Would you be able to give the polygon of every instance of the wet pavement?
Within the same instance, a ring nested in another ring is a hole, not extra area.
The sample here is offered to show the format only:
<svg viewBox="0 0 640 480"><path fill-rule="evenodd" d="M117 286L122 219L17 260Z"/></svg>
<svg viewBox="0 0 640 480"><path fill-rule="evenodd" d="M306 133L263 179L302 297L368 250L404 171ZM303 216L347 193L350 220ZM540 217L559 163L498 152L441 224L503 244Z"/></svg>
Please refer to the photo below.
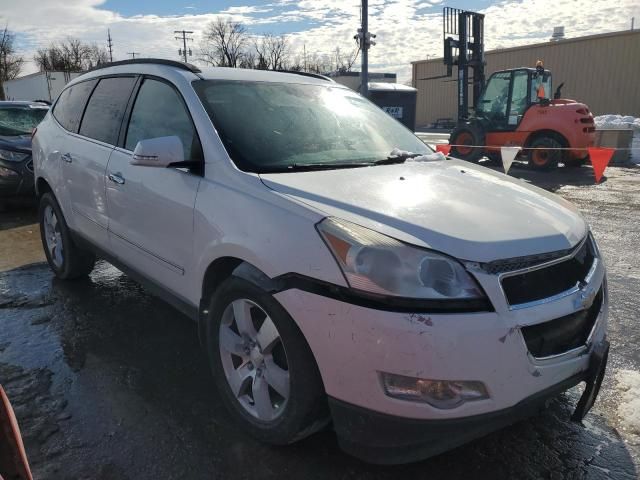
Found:
<svg viewBox="0 0 640 480"><path fill-rule="evenodd" d="M271 448L253 441L234 426L214 389L204 354L200 351L195 324L102 261L88 280L62 282L54 279L43 259L34 210L0 214L0 379L14 405L24 436L27 451L36 479L156 479L160 478L211 479L303 478L366 479L418 478L567 479L594 478L637 479L640 471L640 427L633 401L640 395L640 328L638 321L640 277L640 168L609 168L606 181L595 187L591 168L561 169L551 174L535 174L517 165L511 173L560 194L578 205L591 224L608 265L611 311L610 315L611 357L602 395L582 426L567 421L580 392L578 387L556 399L547 411L536 417L429 460L407 466L383 467L367 465L340 452L333 432L325 431L288 448Z"/></svg>

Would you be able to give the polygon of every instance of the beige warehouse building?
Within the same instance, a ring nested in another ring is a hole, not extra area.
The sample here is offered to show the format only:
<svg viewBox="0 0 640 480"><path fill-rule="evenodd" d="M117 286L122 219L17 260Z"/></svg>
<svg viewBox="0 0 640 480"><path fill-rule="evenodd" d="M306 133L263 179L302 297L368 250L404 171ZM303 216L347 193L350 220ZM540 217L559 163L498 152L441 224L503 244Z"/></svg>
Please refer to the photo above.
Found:
<svg viewBox="0 0 640 480"><path fill-rule="evenodd" d="M563 82L562 97L577 100L587 104L595 115L608 114L620 114L640 117L640 30L634 30L568 39L486 52L486 77L497 70L521 67L535 67L537 59L542 59L546 68L552 71L554 89ZM427 78L446 74L446 68L441 58L412 62L412 84L418 90L417 97L416 126L424 126L440 118L457 118L456 85L457 72L454 67L453 77L448 78L427 80Z"/></svg>

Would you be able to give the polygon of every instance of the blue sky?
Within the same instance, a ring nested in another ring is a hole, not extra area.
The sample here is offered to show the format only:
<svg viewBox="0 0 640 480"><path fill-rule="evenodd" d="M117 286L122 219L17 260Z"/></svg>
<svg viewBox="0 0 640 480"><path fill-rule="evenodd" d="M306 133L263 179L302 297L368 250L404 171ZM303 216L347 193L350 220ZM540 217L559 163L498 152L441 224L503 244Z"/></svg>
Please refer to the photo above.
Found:
<svg viewBox="0 0 640 480"><path fill-rule="evenodd" d="M114 43L114 59L125 59L130 51L140 52L141 56L178 59L178 45L172 31L184 29L194 31L194 41L190 46L194 52L193 62L197 63L207 24L219 17L229 17L244 24L253 36L263 33L286 34L291 56L301 55L304 48L309 53L328 58L335 55L336 47L342 52L353 51L355 43L353 37L359 25L359 0L183 0L0 0L0 23L6 23L16 34L16 46L28 61L24 74L36 69L31 60L36 49L71 37L102 46L106 44L107 29L111 30ZM485 37L487 49L499 48L548 41L555 26L564 25L567 37L572 37L627 29L633 16L640 20L640 0L618 0L614 3L596 0L370 0L370 30L377 34L377 45L370 50L370 66L372 71L396 72L401 82L409 80L411 73L411 61L442 55L442 6L447 6L478 11L485 14Z"/></svg>
<svg viewBox="0 0 640 480"><path fill-rule="evenodd" d="M196 0L181 2L166 0L107 0L100 8L117 12L124 16L147 15L173 16L188 15L195 15L212 12L221 12L244 6L255 7L260 11L250 14L255 19L266 19L275 15L281 15L296 8L296 2L256 1L220 0L216 1ZM262 32L281 34L303 31L319 24L320 22L307 19L303 21L285 21L249 26L250 31ZM475 11L482 9L493 3L498 3L490 0L463 0L454 2L447 2L447 6ZM418 13L424 13L434 7L419 8ZM359 0L346 1L359 6Z"/></svg>

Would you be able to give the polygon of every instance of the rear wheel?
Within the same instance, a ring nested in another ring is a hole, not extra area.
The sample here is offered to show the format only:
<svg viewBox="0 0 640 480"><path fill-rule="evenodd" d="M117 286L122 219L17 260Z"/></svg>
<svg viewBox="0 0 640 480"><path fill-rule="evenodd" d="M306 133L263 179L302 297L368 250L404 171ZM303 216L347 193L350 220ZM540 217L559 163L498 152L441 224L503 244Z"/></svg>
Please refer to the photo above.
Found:
<svg viewBox="0 0 640 480"><path fill-rule="evenodd" d="M58 277L64 280L69 280L88 275L93 270L96 258L93 254L80 248L75 244L57 201L51 192L47 192L41 197L39 207L39 220L42 243L49 266Z"/></svg>
<svg viewBox="0 0 640 480"><path fill-rule="evenodd" d="M484 153L484 148L477 148L485 145L485 136L481 129L474 125L462 125L455 128L451 134L449 143L452 145L451 150L451 156L464 160L472 162L478 162Z"/></svg>
<svg viewBox="0 0 640 480"><path fill-rule="evenodd" d="M212 298L208 316L206 320L206 347L217 387L230 411L241 426L259 440L276 445L288 444L303 438L327 424L328 414L323 386L314 358L304 338L292 319L279 303L267 292L243 279L231 277L220 286Z"/></svg>
<svg viewBox="0 0 640 480"><path fill-rule="evenodd" d="M528 150L528 165L535 170L548 170L556 168L562 159L562 145L556 138L544 136L533 140L529 146L531 150Z"/></svg>

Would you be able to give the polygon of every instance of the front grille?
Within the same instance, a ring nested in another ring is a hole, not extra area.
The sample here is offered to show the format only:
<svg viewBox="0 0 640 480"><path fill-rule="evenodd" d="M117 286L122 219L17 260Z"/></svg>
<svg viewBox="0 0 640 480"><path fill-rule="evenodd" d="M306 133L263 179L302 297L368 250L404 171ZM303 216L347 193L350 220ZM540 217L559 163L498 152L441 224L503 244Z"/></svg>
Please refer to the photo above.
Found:
<svg viewBox="0 0 640 480"><path fill-rule="evenodd" d="M33 162L34 161L30 160L26 163L25 167L27 170L33 173L34 171Z"/></svg>
<svg viewBox="0 0 640 480"><path fill-rule="evenodd" d="M603 298L603 289L601 288L595 298L591 307L554 320L531 326L521 328L522 333L528 350L534 357L541 358L563 353L585 345L596 321L602 306Z"/></svg>
<svg viewBox="0 0 640 480"><path fill-rule="evenodd" d="M569 256L572 253L574 249L568 249L547 253L497 260L481 264L481 268L486 272L490 274L498 274L525 269L539 265L561 258Z"/></svg>
<svg viewBox="0 0 640 480"><path fill-rule="evenodd" d="M569 259L549 266L530 271L508 276L502 279L502 287L508 302L512 306L540 300L554 296L572 289L585 280L594 262L595 252L591 239L589 237Z"/></svg>

